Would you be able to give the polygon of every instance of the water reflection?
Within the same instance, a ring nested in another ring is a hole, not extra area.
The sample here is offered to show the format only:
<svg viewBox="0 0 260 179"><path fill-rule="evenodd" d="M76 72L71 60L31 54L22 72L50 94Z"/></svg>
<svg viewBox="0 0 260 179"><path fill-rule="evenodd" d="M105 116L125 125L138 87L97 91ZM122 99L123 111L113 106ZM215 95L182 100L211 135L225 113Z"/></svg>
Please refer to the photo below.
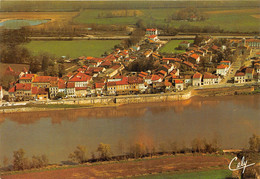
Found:
<svg viewBox="0 0 260 179"><path fill-rule="evenodd" d="M260 125L259 121L260 113L259 115L260 96L227 96L229 97L194 98L183 101L142 104L132 104L115 107L87 109L81 109L41 112L34 112L10 114L0 114L0 132L1 136L0 147L0 161L6 156L12 159L12 152L20 148L24 148L29 155L46 153L51 162L59 162L67 159L68 154L79 144L88 146L89 155L96 150L97 145L101 142L110 144L114 153L118 154L126 152L134 143L141 143L147 146L151 150L155 147L156 149L168 147L170 143L176 142L180 148L184 145L188 147L195 137L204 138L208 140L217 139L223 148L236 148L247 147L248 140L252 133L259 134L259 129Z"/></svg>

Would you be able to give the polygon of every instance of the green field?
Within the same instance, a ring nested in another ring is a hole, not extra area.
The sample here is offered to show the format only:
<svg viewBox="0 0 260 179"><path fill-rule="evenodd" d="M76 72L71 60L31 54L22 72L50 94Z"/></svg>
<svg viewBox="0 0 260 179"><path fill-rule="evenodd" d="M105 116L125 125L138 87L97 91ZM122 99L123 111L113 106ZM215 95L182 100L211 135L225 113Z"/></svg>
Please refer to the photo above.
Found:
<svg viewBox="0 0 260 179"><path fill-rule="evenodd" d="M32 41L24 46L29 49L33 55L36 55L45 52L52 54L58 57L64 56L74 58L76 58L80 56L88 56L99 57L106 52L110 52L114 46L115 45L120 43L120 40L76 40L72 41Z"/></svg>
<svg viewBox="0 0 260 179"><path fill-rule="evenodd" d="M142 19L147 26L151 27L155 25L161 26L162 25L169 25L175 27L179 27L182 25L187 25L201 27L220 27L220 29L224 29L225 31L242 32L258 32L259 30L260 22L259 17L252 17L255 15L259 14L260 8L232 8L201 8L200 11L209 13L209 19L202 21L193 22L183 21L177 21L175 20L167 21L167 16L171 15L181 8L169 8L147 9L138 9L142 12L142 16L132 17L125 17L103 18L98 18L98 14L103 13L108 13L114 10L103 10L97 9L95 10L91 9L82 11L80 15L73 19L74 23L86 24L90 24L94 23L101 24L119 24L132 25L136 23L138 19ZM219 11L217 12L211 12L213 11Z"/></svg>
<svg viewBox="0 0 260 179"><path fill-rule="evenodd" d="M183 40L172 40L170 41L164 46L159 50L159 52L164 53L182 53L186 51L184 50L176 50L175 48L179 46L180 42L185 41ZM193 40L184 40L192 43L193 43Z"/></svg>
<svg viewBox="0 0 260 179"><path fill-rule="evenodd" d="M174 173L173 174L169 173L155 175L145 176L139 177L141 178L144 179L162 179L160 178L169 179L223 179L227 177L231 177L232 176L232 172L229 170L220 169L218 170L212 170L204 171L194 172L182 173L178 174ZM138 177L136 177L136 178L140 178Z"/></svg>

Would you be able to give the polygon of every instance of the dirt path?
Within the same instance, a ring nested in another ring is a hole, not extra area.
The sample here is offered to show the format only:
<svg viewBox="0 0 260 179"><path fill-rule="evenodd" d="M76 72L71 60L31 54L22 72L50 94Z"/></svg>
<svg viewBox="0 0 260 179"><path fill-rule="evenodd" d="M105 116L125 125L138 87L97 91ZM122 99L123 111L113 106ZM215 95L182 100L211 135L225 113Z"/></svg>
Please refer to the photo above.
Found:
<svg viewBox="0 0 260 179"><path fill-rule="evenodd" d="M34 178L41 179L48 179L52 178L59 179L82 178L107 178L126 177L142 175L147 174L153 174L157 173L178 171L187 170L197 170L206 169L213 166L227 168L229 162L227 158L222 157L208 156L176 156L178 157L173 157L161 159L157 159L137 161L121 162L120 163L104 164L93 166L87 166L75 168L55 170L52 171L38 172L22 174L2 176L2 179L30 179Z"/></svg>

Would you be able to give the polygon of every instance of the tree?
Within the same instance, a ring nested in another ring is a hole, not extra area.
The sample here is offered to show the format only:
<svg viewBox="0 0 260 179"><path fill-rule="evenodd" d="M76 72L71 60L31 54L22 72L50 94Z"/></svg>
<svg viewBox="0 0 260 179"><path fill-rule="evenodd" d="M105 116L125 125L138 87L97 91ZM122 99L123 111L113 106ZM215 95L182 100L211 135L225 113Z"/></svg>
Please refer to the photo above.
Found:
<svg viewBox="0 0 260 179"><path fill-rule="evenodd" d="M46 156L47 155L43 155L41 156L32 156L31 168L39 168L44 167L48 165L48 160Z"/></svg>
<svg viewBox="0 0 260 179"><path fill-rule="evenodd" d="M144 29L145 27L144 23L142 19L139 19L136 23L137 28Z"/></svg>
<svg viewBox="0 0 260 179"><path fill-rule="evenodd" d="M56 99L63 98L66 96L63 92L58 92L55 97Z"/></svg>
<svg viewBox="0 0 260 179"><path fill-rule="evenodd" d="M99 152L100 159L105 160L111 159L110 158L112 154L111 149L109 144L106 144L100 143L97 149L97 152Z"/></svg>
<svg viewBox="0 0 260 179"><path fill-rule="evenodd" d="M249 149L253 151L260 151L260 137L258 135L254 134L253 133L252 137L249 138Z"/></svg>
<svg viewBox="0 0 260 179"><path fill-rule="evenodd" d="M14 151L13 155L14 159L13 162L13 166L14 170L22 170L30 168L30 161L26 158L25 157L25 151L22 149L17 150L19 151Z"/></svg>
<svg viewBox="0 0 260 179"><path fill-rule="evenodd" d="M133 144L135 145L130 146L130 155L131 155L135 158L139 158L144 156L146 153L146 148L144 144L145 143L138 142L140 143Z"/></svg>
<svg viewBox="0 0 260 179"><path fill-rule="evenodd" d="M82 164L83 163L87 161L87 151L86 147L82 145L78 145L76 148L76 149L73 153L69 154L69 158L73 159L72 160Z"/></svg>
<svg viewBox="0 0 260 179"><path fill-rule="evenodd" d="M43 55L42 58L42 71L46 71L48 69L49 63L49 58L47 56Z"/></svg>
<svg viewBox="0 0 260 179"><path fill-rule="evenodd" d="M195 138L192 142L192 150L195 152L200 152L198 153L202 152L203 148L203 144L201 140L199 138Z"/></svg>

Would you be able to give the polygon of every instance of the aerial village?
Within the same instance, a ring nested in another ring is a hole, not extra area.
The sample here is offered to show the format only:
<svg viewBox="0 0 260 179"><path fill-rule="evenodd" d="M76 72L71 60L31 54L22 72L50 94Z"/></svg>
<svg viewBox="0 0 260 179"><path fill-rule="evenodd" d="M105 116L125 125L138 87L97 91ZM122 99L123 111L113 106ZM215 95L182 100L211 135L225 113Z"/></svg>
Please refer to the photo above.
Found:
<svg viewBox="0 0 260 179"><path fill-rule="evenodd" d="M74 71L69 72L65 75L61 77L45 76L38 74L33 74L25 68L20 72L16 72L10 67L7 68L5 73L12 74L18 76L18 80L13 82L9 90L4 93L2 87L0 87L1 100L6 95L6 101L30 101L28 100L40 101L56 99L57 100L75 98L98 97L108 96L164 93L174 93L193 88L202 88L208 86L222 86L228 83L235 84L239 84L260 82L260 54L258 50L260 47L260 39L227 39L221 44L219 39L214 38L210 36L204 36L199 45L184 40L180 43L178 48L185 49L184 53L167 55L161 55L158 51L166 42L159 39L159 31L156 29L146 29L146 34L140 42L128 49L114 49L109 55L98 58L81 56L76 59L67 60L67 63L76 62L79 67ZM157 67L151 70L132 71L126 70L132 63L142 57L145 60L152 59L156 61ZM220 56L217 60L213 60L223 52L228 48L230 49L230 56L234 56L235 52L239 56L248 53L248 58L245 59L247 66L242 65L240 60L225 60ZM232 63L240 63L236 66ZM238 68L232 68L232 64Z"/></svg>

